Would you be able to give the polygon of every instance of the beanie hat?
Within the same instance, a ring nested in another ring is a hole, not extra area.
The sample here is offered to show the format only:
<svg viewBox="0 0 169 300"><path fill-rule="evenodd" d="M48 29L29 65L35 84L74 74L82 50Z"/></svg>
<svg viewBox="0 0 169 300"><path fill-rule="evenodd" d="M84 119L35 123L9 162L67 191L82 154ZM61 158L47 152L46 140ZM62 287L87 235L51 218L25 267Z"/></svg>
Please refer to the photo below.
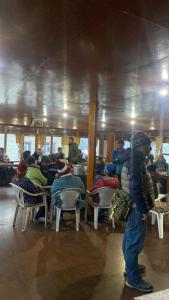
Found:
<svg viewBox="0 0 169 300"><path fill-rule="evenodd" d="M33 157L32 156L28 157L28 159L26 161L27 165L31 165L35 163L35 161Z"/></svg>
<svg viewBox="0 0 169 300"><path fill-rule="evenodd" d="M60 161L58 165L58 172L59 174L63 174L64 172L68 170L68 166L64 163Z"/></svg>
<svg viewBox="0 0 169 300"><path fill-rule="evenodd" d="M132 134L131 137L131 147L134 148L144 145L150 145L151 143L151 141L149 137L146 133L142 132L136 132Z"/></svg>
<svg viewBox="0 0 169 300"><path fill-rule="evenodd" d="M18 174L22 174L26 173L27 169L26 163L23 161L21 162L20 162L17 168L17 172Z"/></svg>

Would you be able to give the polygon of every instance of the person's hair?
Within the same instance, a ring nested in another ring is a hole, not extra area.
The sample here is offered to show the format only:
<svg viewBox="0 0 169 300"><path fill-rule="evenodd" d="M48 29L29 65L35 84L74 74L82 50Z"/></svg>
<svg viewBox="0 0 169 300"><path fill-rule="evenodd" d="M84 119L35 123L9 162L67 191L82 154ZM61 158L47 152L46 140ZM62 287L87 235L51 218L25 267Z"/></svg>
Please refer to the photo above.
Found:
<svg viewBox="0 0 169 300"><path fill-rule="evenodd" d="M24 176L25 177L27 171L23 172L25 173L16 173L16 175L17 179L21 180Z"/></svg>
<svg viewBox="0 0 169 300"><path fill-rule="evenodd" d="M24 151L23 154L23 159L26 160L29 156L30 158L31 152L32 151L27 150L29 151Z"/></svg>
<svg viewBox="0 0 169 300"><path fill-rule="evenodd" d="M120 139L121 140L118 140L117 144L119 145L123 145L124 147L124 140Z"/></svg>
<svg viewBox="0 0 169 300"><path fill-rule="evenodd" d="M58 151L63 149L62 148L62 147L58 147Z"/></svg>
<svg viewBox="0 0 169 300"><path fill-rule="evenodd" d="M74 140L74 139L72 136L68 138L71 139L73 142Z"/></svg>
<svg viewBox="0 0 169 300"><path fill-rule="evenodd" d="M0 147L0 150L4 151L4 148L2 147Z"/></svg>
<svg viewBox="0 0 169 300"><path fill-rule="evenodd" d="M45 163L49 164L50 162L50 160L48 156L42 156L41 163Z"/></svg>

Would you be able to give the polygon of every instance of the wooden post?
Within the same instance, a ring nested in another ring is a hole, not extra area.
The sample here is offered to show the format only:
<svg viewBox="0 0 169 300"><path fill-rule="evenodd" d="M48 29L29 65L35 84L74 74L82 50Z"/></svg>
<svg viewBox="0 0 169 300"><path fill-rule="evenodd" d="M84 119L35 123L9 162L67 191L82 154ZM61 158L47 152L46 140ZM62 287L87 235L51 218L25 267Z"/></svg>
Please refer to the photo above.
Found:
<svg viewBox="0 0 169 300"><path fill-rule="evenodd" d="M4 134L4 151L6 154L7 150L7 133L8 129L6 125L5 127Z"/></svg>
<svg viewBox="0 0 169 300"><path fill-rule="evenodd" d="M97 112L97 108L96 101L91 101L89 104L89 110L88 129L88 159L87 178L87 189L88 189L92 186L94 178L95 165L96 153L96 126Z"/></svg>
<svg viewBox="0 0 169 300"><path fill-rule="evenodd" d="M106 158L106 162L111 162L111 154L115 147L115 134L113 133L108 133L107 138L107 149Z"/></svg>
<svg viewBox="0 0 169 300"><path fill-rule="evenodd" d="M99 156L103 156L104 154L104 133L101 133L99 139Z"/></svg>

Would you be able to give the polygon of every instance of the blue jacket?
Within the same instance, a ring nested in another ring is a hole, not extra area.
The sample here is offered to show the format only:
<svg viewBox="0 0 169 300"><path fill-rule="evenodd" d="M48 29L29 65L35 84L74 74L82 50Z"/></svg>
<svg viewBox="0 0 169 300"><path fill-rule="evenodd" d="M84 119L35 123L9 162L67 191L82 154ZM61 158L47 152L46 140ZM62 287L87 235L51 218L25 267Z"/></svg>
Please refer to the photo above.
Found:
<svg viewBox="0 0 169 300"><path fill-rule="evenodd" d="M123 166L123 161L122 163L121 159L125 154L125 149L121 151L117 150L113 150L111 156L112 163L115 165L116 169L116 174L119 175L121 174Z"/></svg>
<svg viewBox="0 0 169 300"><path fill-rule="evenodd" d="M124 159L126 159L126 161L125 166L126 164L128 168L129 182L129 193L131 196L136 206L141 213L144 214L148 213L149 209L148 203L145 194L145 187L144 180L146 172L145 163L145 156L140 152L129 149L126 156L122 158L124 164ZM123 187L123 182L122 185Z"/></svg>
<svg viewBox="0 0 169 300"><path fill-rule="evenodd" d="M52 185L51 190L51 194L54 194L56 192L66 188L81 188L82 190L82 194L85 193L85 188L83 183L80 177L72 175L73 174L68 174L63 176L62 176L57 179L55 179ZM61 206L62 202L61 204L60 198L56 197L55 205L57 205ZM80 199L78 203L77 203L81 209L84 205L84 201Z"/></svg>

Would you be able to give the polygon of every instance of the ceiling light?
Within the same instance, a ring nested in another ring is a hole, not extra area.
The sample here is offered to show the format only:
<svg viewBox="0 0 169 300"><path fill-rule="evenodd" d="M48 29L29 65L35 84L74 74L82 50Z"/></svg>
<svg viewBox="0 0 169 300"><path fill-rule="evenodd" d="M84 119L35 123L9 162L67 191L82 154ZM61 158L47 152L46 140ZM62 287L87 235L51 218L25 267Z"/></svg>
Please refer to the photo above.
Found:
<svg viewBox="0 0 169 300"><path fill-rule="evenodd" d="M103 115L102 118L102 122L105 122L105 115Z"/></svg>
<svg viewBox="0 0 169 300"><path fill-rule="evenodd" d="M74 125L72 129L77 129L76 125L75 127Z"/></svg>
<svg viewBox="0 0 169 300"><path fill-rule="evenodd" d="M101 126L104 127L106 126L105 123L102 123Z"/></svg>
<svg viewBox="0 0 169 300"><path fill-rule="evenodd" d="M161 97L162 96L166 96L168 94L168 90L166 89L161 89L160 92Z"/></svg>
<svg viewBox="0 0 169 300"><path fill-rule="evenodd" d="M131 117L134 118L136 117L136 115L134 111L131 113Z"/></svg>
<svg viewBox="0 0 169 300"><path fill-rule="evenodd" d="M67 113L63 113L63 117L66 118L67 118Z"/></svg>
<svg viewBox="0 0 169 300"><path fill-rule="evenodd" d="M43 121L46 122L47 120L47 118L43 118Z"/></svg>
<svg viewBox="0 0 169 300"><path fill-rule="evenodd" d="M165 70L162 70L162 79L164 80L168 80L168 74L167 70L163 69Z"/></svg>
<svg viewBox="0 0 169 300"><path fill-rule="evenodd" d="M153 126L151 126L150 129L153 130L156 128Z"/></svg>
<svg viewBox="0 0 169 300"><path fill-rule="evenodd" d="M131 120L130 124L133 125L135 124L135 121L133 120Z"/></svg>
<svg viewBox="0 0 169 300"><path fill-rule="evenodd" d="M68 107L67 103L64 103L64 109L67 110L68 108Z"/></svg>

